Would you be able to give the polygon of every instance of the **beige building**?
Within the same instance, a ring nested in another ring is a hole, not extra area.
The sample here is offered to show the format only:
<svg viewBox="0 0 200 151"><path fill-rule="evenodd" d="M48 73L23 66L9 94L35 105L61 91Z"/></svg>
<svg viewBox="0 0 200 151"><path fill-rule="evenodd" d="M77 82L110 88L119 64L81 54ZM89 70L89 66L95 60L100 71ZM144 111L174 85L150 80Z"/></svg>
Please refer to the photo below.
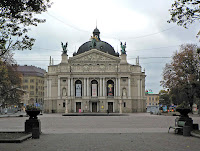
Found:
<svg viewBox="0 0 200 151"><path fill-rule="evenodd" d="M146 106L159 106L159 94L145 94L146 96Z"/></svg>
<svg viewBox="0 0 200 151"><path fill-rule="evenodd" d="M54 66L51 61L45 79L45 92L44 105L45 112L73 113L74 112L108 112L106 111L120 113L125 112L129 113L134 112L145 112L146 105L145 92L145 74L139 64L139 59L137 59L136 64L132 65L127 62L127 55L125 49L126 45L121 44L122 50L121 55L115 52L114 48L106 42L100 40L100 31L96 28L93 32L93 36L91 37L91 41L89 41L80 46L77 52L73 54L73 57L68 57L66 47L68 46L62 44L63 48L62 60L60 64Z"/></svg>
<svg viewBox="0 0 200 151"><path fill-rule="evenodd" d="M24 96L22 98L25 105L29 104L33 104L35 103L39 104L39 106L43 105L44 101L44 75L46 72L46 71L40 68L34 66L30 66L24 65L26 66L18 66L17 69L22 75L22 89L26 92Z"/></svg>

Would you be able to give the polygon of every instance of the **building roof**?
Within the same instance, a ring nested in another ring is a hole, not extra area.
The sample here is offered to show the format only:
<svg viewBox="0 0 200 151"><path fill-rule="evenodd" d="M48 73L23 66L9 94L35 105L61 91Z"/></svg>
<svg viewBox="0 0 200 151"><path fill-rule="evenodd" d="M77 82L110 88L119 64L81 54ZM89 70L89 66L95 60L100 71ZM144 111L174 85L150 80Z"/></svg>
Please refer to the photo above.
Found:
<svg viewBox="0 0 200 151"><path fill-rule="evenodd" d="M23 66L19 66L17 67L17 71L21 72L23 76L35 76L44 77L44 74L47 72L45 70L34 66L29 66L25 65Z"/></svg>
<svg viewBox="0 0 200 151"><path fill-rule="evenodd" d="M100 32L99 29L95 28L93 32L93 37L96 36L97 36L97 39L95 47L92 47L92 41L88 41L81 45L78 50L77 53L74 53L73 56L75 56L79 54L83 53L92 49L96 49L106 53L112 54L111 55L119 57L119 53L116 53L113 47L108 43L100 40L100 35L99 37Z"/></svg>
<svg viewBox="0 0 200 151"><path fill-rule="evenodd" d="M106 42L102 41L98 41L97 40L96 45L94 49L100 50L100 51L111 54L111 55L119 57L119 53L116 53L114 49L111 45ZM82 45L80 46L77 52L77 53L72 54L75 55L73 56L83 53L92 49L92 43L93 42L90 41L86 42Z"/></svg>

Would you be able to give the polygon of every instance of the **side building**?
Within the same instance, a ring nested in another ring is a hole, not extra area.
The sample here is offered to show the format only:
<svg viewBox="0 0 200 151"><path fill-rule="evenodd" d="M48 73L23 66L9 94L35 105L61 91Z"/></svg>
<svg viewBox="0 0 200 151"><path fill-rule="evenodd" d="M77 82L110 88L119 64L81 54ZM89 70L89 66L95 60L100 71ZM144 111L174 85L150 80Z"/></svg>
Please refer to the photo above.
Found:
<svg viewBox="0 0 200 151"><path fill-rule="evenodd" d="M44 105L45 112L51 113L52 112L66 113L81 112L113 112L120 113L145 112L145 105L146 101L145 96L145 72L142 72L142 68L139 64L139 58L137 58L136 64L132 65L127 62L126 45L121 43L122 50L120 56L110 44L101 40L99 30L95 28L91 40L86 42L79 47L78 51L73 54L73 57L68 58L66 46L62 44L63 50L61 63L57 65L53 65L50 61L50 66L48 66L48 71L45 78L45 107Z"/></svg>
<svg viewBox="0 0 200 151"><path fill-rule="evenodd" d="M152 112L157 113L159 110L159 94L153 94L149 93L151 94L146 93L145 95L146 97L146 106L147 112Z"/></svg>
<svg viewBox="0 0 200 151"><path fill-rule="evenodd" d="M26 65L22 66L18 66L17 69L21 74L22 76L22 89L26 92L24 96L22 97L22 101L25 105L29 104L33 104L37 103L38 106L42 106L44 102L44 76L46 72L45 70L34 66L29 66Z"/></svg>

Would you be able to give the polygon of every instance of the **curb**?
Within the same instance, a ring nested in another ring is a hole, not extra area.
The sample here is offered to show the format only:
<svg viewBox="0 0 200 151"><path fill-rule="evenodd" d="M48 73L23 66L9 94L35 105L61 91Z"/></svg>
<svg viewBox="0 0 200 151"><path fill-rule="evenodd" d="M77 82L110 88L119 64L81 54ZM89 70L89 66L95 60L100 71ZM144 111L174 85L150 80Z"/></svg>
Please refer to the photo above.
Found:
<svg viewBox="0 0 200 151"><path fill-rule="evenodd" d="M0 116L0 118L4 118L15 117L29 117L26 115L8 115L6 116Z"/></svg>
<svg viewBox="0 0 200 151"><path fill-rule="evenodd" d="M191 132L191 135L194 137L200 138L200 135L193 132Z"/></svg>
<svg viewBox="0 0 200 151"><path fill-rule="evenodd" d="M31 133L27 133L27 135L25 136L19 137L21 138L13 139L0 139L0 143L20 143L32 137L32 134ZM0 132L1 133L26 133L24 132Z"/></svg>
<svg viewBox="0 0 200 151"><path fill-rule="evenodd" d="M112 113L106 114L108 113L65 113L67 114L62 114L62 116L128 116L128 114L124 114Z"/></svg>

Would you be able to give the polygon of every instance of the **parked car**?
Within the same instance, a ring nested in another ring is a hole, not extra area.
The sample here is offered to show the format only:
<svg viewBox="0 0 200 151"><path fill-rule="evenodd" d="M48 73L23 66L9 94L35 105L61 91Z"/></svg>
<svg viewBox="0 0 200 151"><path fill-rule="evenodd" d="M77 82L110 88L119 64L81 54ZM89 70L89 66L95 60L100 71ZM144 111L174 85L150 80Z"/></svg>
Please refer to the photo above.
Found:
<svg viewBox="0 0 200 151"><path fill-rule="evenodd" d="M175 112L176 110L176 108L174 107L169 107L168 112Z"/></svg>

